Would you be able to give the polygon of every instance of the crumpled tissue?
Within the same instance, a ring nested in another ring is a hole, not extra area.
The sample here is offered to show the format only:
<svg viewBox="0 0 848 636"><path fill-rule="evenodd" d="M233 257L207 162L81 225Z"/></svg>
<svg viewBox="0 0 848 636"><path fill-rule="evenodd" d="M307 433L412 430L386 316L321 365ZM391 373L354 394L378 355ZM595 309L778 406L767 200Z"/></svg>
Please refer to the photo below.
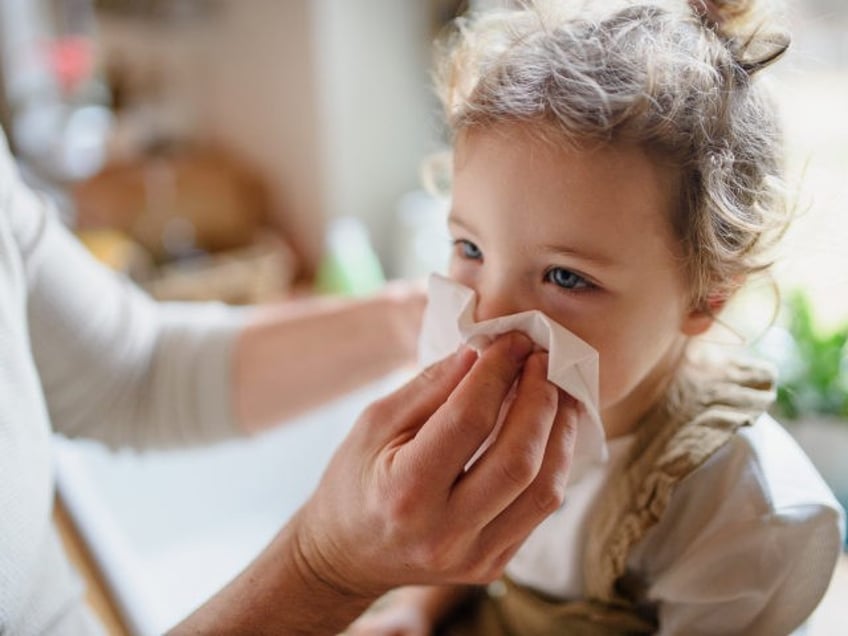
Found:
<svg viewBox="0 0 848 636"><path fill-rule="evenodd" d="M574 481L589 465L607 461L606 439L599 412L599 360L597 351L540 311L534 310L477 322L473 321L477 300L473 290L440 275L432 274L428 286L428 302L423 321L419 345L419 360L425 366L452 354L464 343L480 352L498 335L511 331L519 331L531 338L538 347L548 351L548 380L576 399L582 406L578 415L576 448L572 460L570 481ZM497 427L492 436L478 451L468 464L472 464L492 441L497 432Z"/></svg>

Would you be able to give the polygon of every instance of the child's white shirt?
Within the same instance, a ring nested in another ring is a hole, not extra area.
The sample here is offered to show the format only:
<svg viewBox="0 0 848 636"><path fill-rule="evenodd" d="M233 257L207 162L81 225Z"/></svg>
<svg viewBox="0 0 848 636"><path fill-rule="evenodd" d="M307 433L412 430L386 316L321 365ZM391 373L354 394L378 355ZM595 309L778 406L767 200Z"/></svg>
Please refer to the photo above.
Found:
<svg viewBox="0 0 848 636"><path fill-rule="evenodd" d="M662 518L630 552L627 568L647 583L647 598L657 604L661 634L788 634L806 620L824 594L844 537L844 513L815 469L791 437L766 414L752 426L741 429L737 435L678 485ZM507 573L516 582L561 599L584 598L583 553L592 507L608 479L619 469L633 444L633 435L610 441L608 463L597 465L567 489L564 507L542 522L508 565Z"/></svg>
<svg viewBox="0 0 848 636"><path fill-rule="evenodd" d="M607 441L609 460L605 463L599 463L586 470L576 483L569 482L563 506L539 525L509 563L506 573L517 583L523 584L558 598L569 599L582 598L584 593L583 550L591 508L609 477L617 472L632 446L635 436L630 435Z"/></svg>

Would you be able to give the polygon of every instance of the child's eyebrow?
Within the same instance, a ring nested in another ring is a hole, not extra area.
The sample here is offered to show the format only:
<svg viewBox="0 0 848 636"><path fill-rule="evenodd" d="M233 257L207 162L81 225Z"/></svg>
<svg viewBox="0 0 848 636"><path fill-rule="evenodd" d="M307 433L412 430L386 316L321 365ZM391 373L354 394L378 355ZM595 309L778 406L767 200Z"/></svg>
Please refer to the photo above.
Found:
<svg viewBox="0 0 848 636"><path fill-rule="evenodd" d="M473 229L465 222L456 216L456 212L452 209L449 213L447 220L447 224L454 224L459 226L466 230L473 231Z"/></svg>
<svg viewBox="0 0 848 636"><path fill-rule="evenodd" d="M557 244L546 244L541 247L546 252L569 257L574 257L579 259L597 264L597 265L606 267L615 265L616 261L608 256L598 253L588 252L573 248L569 246Z"/></svg>
<svg viewBox="0 0 848 636"><path fill-rule="evenodd" d="M476 236L477 232L471 224L460 218L456 214L454 210L451 210L447 218L447 226L455 226L463 231Z"/></svg>

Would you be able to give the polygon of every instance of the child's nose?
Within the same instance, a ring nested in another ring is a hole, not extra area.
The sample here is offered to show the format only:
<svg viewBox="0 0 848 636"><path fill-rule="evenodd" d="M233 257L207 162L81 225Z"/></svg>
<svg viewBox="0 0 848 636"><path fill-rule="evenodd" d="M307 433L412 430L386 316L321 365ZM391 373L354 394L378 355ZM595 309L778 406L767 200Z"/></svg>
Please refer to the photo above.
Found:
<svg viewBox="0 0 848 636"><path fill-rule="evenodd" d="M515 293L506 287L498 287L500 288L489 290L478 290L477 303L474 316L475 322L480 322L486 320L508 315L518 313L522 310L521 304Z"/></svg>

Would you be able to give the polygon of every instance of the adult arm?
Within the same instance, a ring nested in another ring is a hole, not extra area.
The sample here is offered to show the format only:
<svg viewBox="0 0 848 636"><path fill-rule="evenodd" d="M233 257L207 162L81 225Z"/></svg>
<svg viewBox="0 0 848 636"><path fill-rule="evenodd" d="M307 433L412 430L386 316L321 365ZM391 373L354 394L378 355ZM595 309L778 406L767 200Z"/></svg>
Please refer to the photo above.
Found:
<svg viewBox="0 0 848 636"><path fill-rule="evenodd" d="M425 298L423 288L403 283L392 283L378 294L364 299L313 298L278 304L258 309L237 340L234 359L235 410L237 419L246 430L255 431L314 407L414 361Z"/></svg>
<svg viewBox="0 0 848 636"><path fill-rule="evenodd" d="M113 446L166 447L220 439L261 428L365 383L413 359L417 329L424 302L422 291L395 288L368 299L352 301L300 301L273 307L239 310L211 303L156 303L127 280L97 263L56 219L49 201L27 189L12 168L8 211L25 270L30 344L54 428L68 435L97 438Z"/></svg>
<svg viewBox="0 0 848 636"><path fill-rule="evenodd" d="M179 626L172 634L224 633L337 634L383 592L404 584L481 583L493 580L536 525L561 504L575 436L574 406L546 379L546 353L531 354L532 342L516 333L498 340L477 359L473 352L463 350L422 373L404 387L367 409L332 459L314 495L265 550L239 577ZM463 468L494 427L504 399L517 378L519 387L496 443L467 471Z"/></svg>

